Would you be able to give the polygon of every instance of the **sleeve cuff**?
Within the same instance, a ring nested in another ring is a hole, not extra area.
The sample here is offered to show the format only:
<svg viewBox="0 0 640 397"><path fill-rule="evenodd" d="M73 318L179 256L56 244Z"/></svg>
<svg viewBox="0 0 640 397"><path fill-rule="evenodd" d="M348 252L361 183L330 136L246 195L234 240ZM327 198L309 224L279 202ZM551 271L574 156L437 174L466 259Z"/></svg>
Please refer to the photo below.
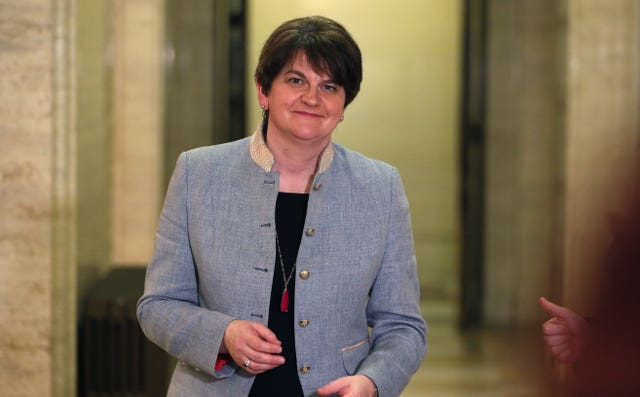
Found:
<svg viewBox="0 0 640 397"><path fill-rule="evenodd" d="M224 378L229 376L235 372L236 365L228 354L219 354L215 362L214 369L214 376L220 378Z"/></svg>

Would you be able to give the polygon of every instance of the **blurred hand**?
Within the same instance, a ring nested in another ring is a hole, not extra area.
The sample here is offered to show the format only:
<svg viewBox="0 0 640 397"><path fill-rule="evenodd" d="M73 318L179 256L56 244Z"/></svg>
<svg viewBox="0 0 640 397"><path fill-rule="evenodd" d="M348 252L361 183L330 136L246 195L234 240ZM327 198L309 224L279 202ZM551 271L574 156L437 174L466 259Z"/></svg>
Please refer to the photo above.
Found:
<svg viewBox="0 0 640 397"><path fill-rule="evenodd" d="M282 351L281 343L273 332L261 323L243 320L233 320L226 328L223 338L223 346L226 351L238 366L248 372L255 375L269 370L283 364L285 360L280 354ZM248 368L243 366L244 360L250 360L250 364Z"/></svg>
<svg viewBox="0 0 640 397"><path fill-rule="evenodd" d="M555 304L549 301L544 298L540 298L540 303L542 308L553 317L542 324L544 340L552 356L558 361L564 363L572 363L576 361L582 351L587 323L582 317L569 309Z"/></svg>
<svg viewBox="0 0 640 397"><path fill-rule="evenodd" d="M317 391L320 396L327 396L336 394L342 397L373 397L375 394L375 386L373 382L369 377L362 375L356 375L352 376L348 376L336 379L336 380L318 389Z"/></svg>

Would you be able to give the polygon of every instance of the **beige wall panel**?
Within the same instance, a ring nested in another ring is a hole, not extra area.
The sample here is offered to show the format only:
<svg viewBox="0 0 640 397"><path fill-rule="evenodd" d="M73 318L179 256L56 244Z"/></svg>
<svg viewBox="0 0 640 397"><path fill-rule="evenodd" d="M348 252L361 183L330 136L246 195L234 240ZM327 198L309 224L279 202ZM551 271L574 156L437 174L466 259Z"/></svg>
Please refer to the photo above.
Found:
<svg viewBox="0 0 640 397"><path fill-rule="evenodd" d="M109 55L109 50L112 44L112 18L110 0L79 1L76 8L77 48L77 140L77 194L78 214L77 218L78 236L78 295L81 300L89 289L111 264L110 234L111 212L111 182L112 96L113 92L111 84L113 71Z"/></svg>
<svg viewBox="0 0 640 397"><path fill-rule="evenodd" d="M161 201L164 196L162 180L162 151L163 55L163 22L164 2L160 0L117 0L113 7L115 24L114 31L114 107L112 212L112 261L116 264L145 264L150 260Z"/></svg>

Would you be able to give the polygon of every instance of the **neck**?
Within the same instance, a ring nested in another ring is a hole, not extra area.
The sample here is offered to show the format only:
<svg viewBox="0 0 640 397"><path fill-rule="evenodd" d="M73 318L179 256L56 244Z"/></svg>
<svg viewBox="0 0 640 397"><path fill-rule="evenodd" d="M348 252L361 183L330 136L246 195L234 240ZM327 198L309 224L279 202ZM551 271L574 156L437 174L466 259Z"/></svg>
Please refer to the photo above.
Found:
<svg viewBox="0 0 640 397"><path fill-rule="evenodd" d="M275 163L272 169L280 173L280 192L303 193L308 193L314 177L320 157L326 147L329 143L331 139L327 139L321 142L293 142L281 140L275 133L274 136L268 135L266 142L274 157Z"/></svg>

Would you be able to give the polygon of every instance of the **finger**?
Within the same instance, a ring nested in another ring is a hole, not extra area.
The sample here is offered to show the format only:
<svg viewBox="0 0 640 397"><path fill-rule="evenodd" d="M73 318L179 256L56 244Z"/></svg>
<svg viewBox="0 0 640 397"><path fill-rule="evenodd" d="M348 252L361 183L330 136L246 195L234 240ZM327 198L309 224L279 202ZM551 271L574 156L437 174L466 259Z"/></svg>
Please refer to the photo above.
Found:
<svg viewBox="0 0 640 397"><path fill-rule="evenodd" d="M549 320L543 324L542 329L543 327L543 333L545 336L550 335L548 336L557 335L570 335L571 331L567 325L563 322L554 318L554 319Z"/></svg>
<svg viewBox="0 0 640 397"><path fill-rule="evenodd" d="M552 347L552 346L569 345L570 337L559 335L561 336L553 336L545 337L544 340L547 346Z"/></svg>
<svg viewBox="0 0 640 397"><path fill-rule="evenodd" d="M265 353L253 350L246 353L246 356L256 364L272 366L273 367L281 365L285 363L285 358L281 355Z"/></svg>
<svg viewBox="0 0 640 397"><path fill-rule="evenodd" d="M575 356L573 352L569 350L568 350L561 353L557 356L554 358L559 361L563 363L570 363L575 361Z"/></svg>
<svg viewBox="0 0 640 397"><path fill-rule="evenodd" d="M334 394L339 394L339 393L345 385L345 378L340 378L333 381L321 387L317 391L320 396L328 396Z"/></svg>
<svg viewBox="0 0 640 397"><path fill-rule="evenodd" d="M566 354L570 354L573 352L572 351L569 345L563 344L564 345L559 345L550 347L549 349L552 354L557 357L559 357Z"/></svg>
<svg viewBox="0 0 640 397"><path fill-rule="evenodd" d="M250 347L251 340L259 341L259 337L257 332L251 322L242 320L235 320L230 323L225 331L223 342L227 350L235 362L241 367L245 359L254 360L255 350Z"/></svg>
<svg viewBox="0 0 640 397"><path fill-rule="evenodd" d="M280 365L284 364L285 360L280 354L282 351L281 343L272 331L263 325L258 323L253 323L251 329L252 334L248 337L246 349L244 351L245 356L254 363L254 367L258 370L264 370L271 369Z"/></svg>
<svg viewBox="0 0 640 397"><path fill-rule="evenodd" d="M246 321L234 320L229 325L225 334L225 341L232 353L248 355L253 351L273 353L281 353L282 349L278 340L274 342L268 342L263 339L263 335L272 338L268 335L273 333L262 324Z"/></svg>
<svg viewBox="0 0 640 397"><path fill-rule="evenodd" d="M570 317L572 313L570 310L562 306L560 306L551 302L545 298L541 296L540 302L542 309L551 315L556 317L563 318Z"/></svg>
<svg viewBox="0 0 640 397"><path fill-rule="evenodd" d="M267 327L262 324L258 323L254 323L254 327L260 338L267 342L277 344L281 344L274 332Z"/></svg>
<svg viewBox="0 0 640 397"><path fill-rule="evenodd" d="M273 332L260 324L254 327L254 337L249 339L248 342L249 347L256 351L274 354L278 354L282 352L282 348L281 343L277 338Z"/></svg>
<svg viewBox="0 0 640 397"><path fill-rule="evenodd" d="M570 343L571 339L571 335L566 334L563 334L559 335L545 335L543 338L547 345L559 345L565 343Z"/></svg>
<svg viewBox="0 0 640 397"><path fill-rule="evenodd" d="M270 370L277 367L279 365L269 365L252 361L251 360L248 367L241 364L240 367L247 372L256 375Z"/></svg>

